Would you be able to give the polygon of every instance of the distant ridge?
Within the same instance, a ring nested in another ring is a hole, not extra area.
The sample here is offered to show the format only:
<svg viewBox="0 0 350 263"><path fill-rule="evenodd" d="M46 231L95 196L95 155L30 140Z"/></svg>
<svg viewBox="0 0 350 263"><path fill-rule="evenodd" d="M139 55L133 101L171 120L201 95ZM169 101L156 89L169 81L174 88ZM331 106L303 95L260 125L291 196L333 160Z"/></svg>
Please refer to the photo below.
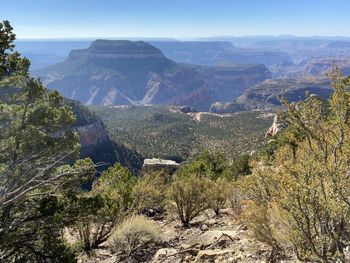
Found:
<svg viewBox="0 0 350 263"><path fill-rule="evenodd" d="M290 102L300 101L300 100L304 99L307 93L318 95L326 99L331 95L332 91L331 85L329 79L326 77L313 77L309 76L298 79L273 79L267 80L253 87L246 90L242 95L230 102L217 102L212 104L210 111L214 113L228 113L251 110L255 110L274 111L280 109L284 109L279 98L281 95Z"/></svg>

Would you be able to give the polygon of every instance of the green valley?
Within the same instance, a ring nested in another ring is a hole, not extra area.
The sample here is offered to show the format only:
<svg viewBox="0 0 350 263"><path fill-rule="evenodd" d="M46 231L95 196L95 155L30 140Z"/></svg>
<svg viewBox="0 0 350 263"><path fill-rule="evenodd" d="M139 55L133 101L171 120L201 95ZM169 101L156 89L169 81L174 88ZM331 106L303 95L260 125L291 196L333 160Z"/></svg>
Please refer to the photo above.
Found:
<svg viewBox="0 0 350 263"><path fill-rule="evenodd" d="M193 153L207 149L213 152L220 152L225 153L229 159L244 153L249 153L263 144L265 132L272 122L272 117L264 117L259 111L246 112L222 115L206 113L202 112L182 113L179 106L127 106L123 107L100 107L95 109L105 123L112 138L114 140L140 152L146 158L159 158L172 159L178 161L184 161Z"/></svg>

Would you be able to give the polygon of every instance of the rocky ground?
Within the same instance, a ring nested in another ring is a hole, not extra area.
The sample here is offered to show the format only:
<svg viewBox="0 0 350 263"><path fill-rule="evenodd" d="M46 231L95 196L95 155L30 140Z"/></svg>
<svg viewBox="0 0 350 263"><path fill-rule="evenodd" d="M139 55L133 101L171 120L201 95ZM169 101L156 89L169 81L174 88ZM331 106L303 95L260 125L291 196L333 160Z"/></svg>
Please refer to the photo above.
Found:
<svg viewBox="0 0 350 263"><path fill-rule="evenodd" d="M80 263L95 263L99 262L103 263L122 262L142 262L165 263L196 262L287 262L285 263L299 262L291 257L286 257L282 260L272 261L268 260L271 254L271 249L266 245L255 240L252 236L248 227L235 221L229 209L222 211L221 217L216 218L214 213L208 210L193 221L190 228L183 228L178 221L166 219L156 220L157 224L161 227L164 239L164 243L161 245L144 248L134 253L133 257L123 257L122 254L112 254L109 250L107 246L96 251L96 254L90 257L84 256L80 257Z"/></svg>

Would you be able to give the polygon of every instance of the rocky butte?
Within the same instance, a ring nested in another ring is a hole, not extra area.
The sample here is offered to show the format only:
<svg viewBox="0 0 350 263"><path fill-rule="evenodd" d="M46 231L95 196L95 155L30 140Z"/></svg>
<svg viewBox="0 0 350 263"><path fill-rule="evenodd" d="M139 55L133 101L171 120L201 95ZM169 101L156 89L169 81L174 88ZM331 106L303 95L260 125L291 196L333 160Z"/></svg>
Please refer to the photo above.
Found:
<svg viewBox="0 0 350 263"><path fill-rule="evenodd" d="M131 105L164 104L187 105L200 110L208 110L211 104L216 101L231 100L237 97L246 89L271 77L269 70L263 65L250 64L246 65L211 66L201 66L177 63L167 58L159 49L148 43L141 41L136 42L116 40L95 40L88 49L73 50L67 59L60 63L34 72L36 76L40 77L49 88L58 90L64 95L69 98L78 100L84 104L91 105Z"/></svg>

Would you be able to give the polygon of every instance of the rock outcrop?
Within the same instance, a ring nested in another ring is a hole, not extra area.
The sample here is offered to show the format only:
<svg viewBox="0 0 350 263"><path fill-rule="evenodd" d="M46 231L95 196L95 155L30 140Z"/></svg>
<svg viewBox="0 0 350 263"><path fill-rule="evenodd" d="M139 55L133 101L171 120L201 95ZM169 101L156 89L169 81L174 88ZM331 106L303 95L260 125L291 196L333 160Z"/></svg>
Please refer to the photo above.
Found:
<svg viewBox="0 0 350 263"><path fill-rule="evenodd" d="M248 227L232 220L232 216L228 209L219 217L215 217L212 211L206 210L200 217L190 228L183 228L175 221L169 221L164 218L160 218L155 221L157 225L161 228L164 243L147 247L138 254L134 253L133 256L126 257L121 253L111 253L108 248L109 244L107 241L100 249L94 250L94 255L89 257L84 255L80 257L80 263L89 263L102 262L106 263L127 262L177 263L185 262L210 263L244 263L271 262L300 263L293 255L293 252L289 250L285 251L285 255L280 255L280 257L271 257L271 247L256 240ZM203 224L209 225L205 231L201 230Z"/></svg>
<svg viewBox="0 0 350 263"><path fill-rule="evenodd" d="M233 99L238 96L246 89L270 77L270 73L266 67L262 65L195 66L176 63L168 58L157 48L143 41L132 42L128 41L96 40L86 49L72 51L67 59L61 63L33 72L36 76L40 77L49 88L58 90L67 97L89 105L127 105L166 104L187 105L202 110L207 110L214 101Z"/></svg>
<svg viewBox="0 0 350 263"><path fill-rule="evenodd" d="M66 100L66 104L70 105L77 119L75 123L73 124L72 129L78 133L81 147L80 152L80 158L84 158L88 157L92 159L94 163L103 162L103 166L99 167L100 170L104 170L116 162L118 162L127 167L136 174L141 170L143 158L140 154L133 150L129 150L123 145L111 140L104 124L100 118L98 117L91 111L78 102L70 100Z"/></svg>
<svg viewBox="0 0 350 263"><path fill-rule="evenodd" d="M211 105L210 111L214 113L228 113L249 110L255 110L257 109L267 111L273 111L277 109L282 109L284 108L280 100L282 96L290 102L295 102L304 99L307 93L315 94L326 99L331 95L332 91L329 79L324 77L305 77L300 79L269 79L253 87L248 89L240 96L235 99L231 102L216 102Z"/></svg>
<svg viewBox="0 0 350 263"><path fill-rule="evenodd" d="M350 51L345 51L343 55L341 53L332 55L332 51L329 57L313 57L311 56L301 63L297 64L289 64L275 65L269 68L273 73L274 78L301 78L304 76L321 76L327 74L331 70L333 65L339 66L342 70L343 75L350 75L350 62L349 55ZM339 55L341 57L336 57Z"/></svg>
<svg viewBox="0 0 350 263"><path fill-rule="evenodd" d="M189 113L193 113L197 112L195 108L194 107L186 106L182 106L180 109L181 112L186 114Z"/></svg>
<svg viewBox="0 0 350 263"><path fill-rule="evenodd" d="M112 165L117 161L117 157L115 153L115 150L113 146L113 142L111 141L103 124L101 121L96 121L96 122L82 126L77 126L73 128L79 135L80 144L81 146L81 150L80 154L81 158L90 157L95 163L102 162L106 163L106 168L111 165Z"/></svg>
<svg viewBox="0 0 350 263"><path fill-rule="evenodd" d="M141 173L144 174L163 171L167 173L168 174L172 174L179 168L180 164L174 161L170 160L167 160L154 158L152 159L146 159L144 160Z"/></svg>
<svg viewBox="0 0 350 263"><path fill-rule="evenodd" d="M164 236L170 241L167 247L159 249L155 254L151 262L156 263L189 262L226 262L224 263L233 262L266 262L270 252L270 248L266 245L261 243L253 238L249 229L245 226L233 222L228 213L219 218L213 218L202 216L197 222L198 226L194 226L188 229L181 229L175 223L164 225ZM199 225L206 223L209 227L204 232ZM297 262L287 257L284 262Z"/></svg>
<svg viewBox="0 0 350 263"><path fill-rule="evenodd" d="M271 138L275 136L282 131L284 127L285 127L283 123L280 123L278 119L278 115L275 115L273 122L271 126L267 131L265 135L265 138Z"/></svg>

